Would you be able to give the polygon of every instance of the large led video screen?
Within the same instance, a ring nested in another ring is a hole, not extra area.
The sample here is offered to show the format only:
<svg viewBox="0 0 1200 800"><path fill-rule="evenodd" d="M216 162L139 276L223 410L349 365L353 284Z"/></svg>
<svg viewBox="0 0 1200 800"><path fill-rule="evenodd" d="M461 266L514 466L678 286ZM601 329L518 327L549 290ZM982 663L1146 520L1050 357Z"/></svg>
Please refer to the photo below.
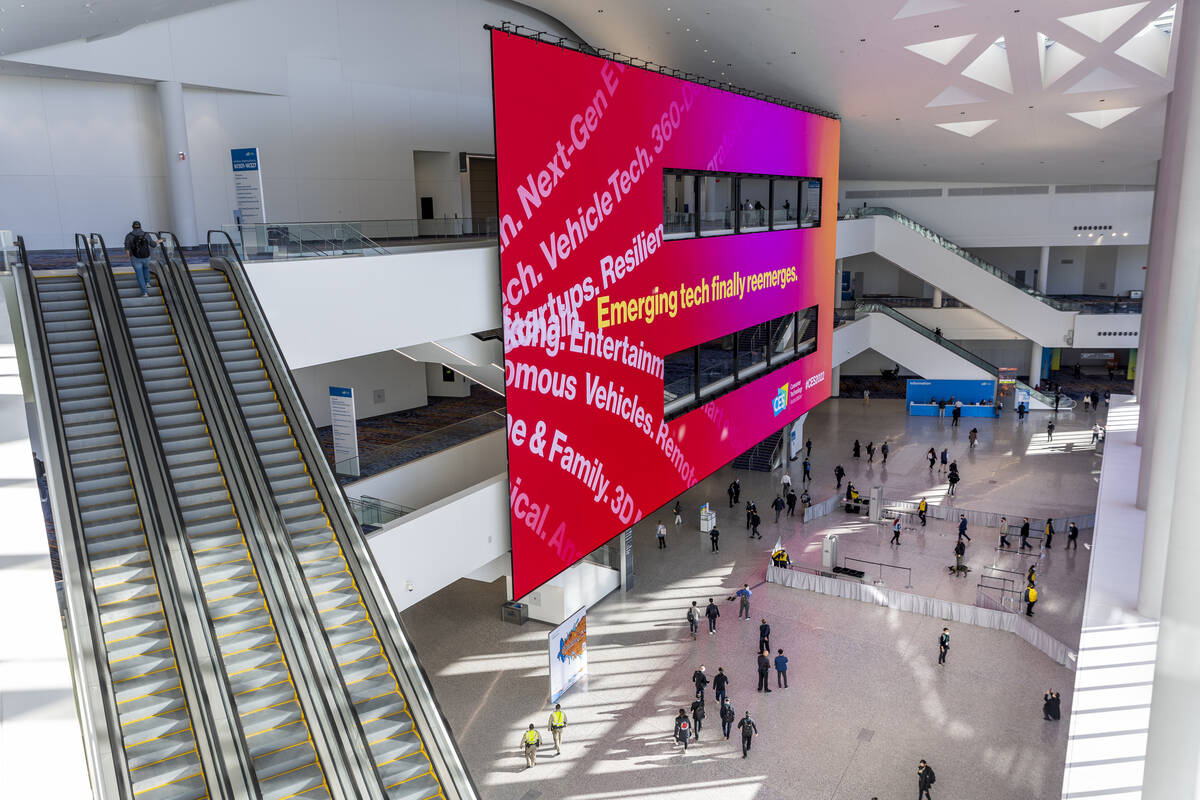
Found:
<svg viewBox="0 0 1200 800"><path fill-rule="evenodd" d="M839 123L834 119L495 30L492 40L514 597L521 597L828 397L831 362ZM697 508L687 507L684 530L698 530Z"/></svg>

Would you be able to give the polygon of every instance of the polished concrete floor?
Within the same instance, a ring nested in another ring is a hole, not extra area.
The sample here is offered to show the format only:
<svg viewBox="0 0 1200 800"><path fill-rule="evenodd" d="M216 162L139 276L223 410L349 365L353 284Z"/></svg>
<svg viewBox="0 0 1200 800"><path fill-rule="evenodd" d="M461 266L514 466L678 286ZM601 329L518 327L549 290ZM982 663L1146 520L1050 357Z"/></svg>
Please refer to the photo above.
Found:
<svg viewBox="0 0 1200 800"><path fill-rule="evenodd" d="M1061 788L1073 674L1011 634L951 624L952 648L946 666L935 663L939 620L762 583L767 552L778 537L810 537L799 523L764 513L763 540L746 539L742 512L728 509L724 491L733 473L722 469L681 498L690 517L661 552L653 541L654 514L636 526L634 590L609 596L589 611L589 677L562 698L569 722L562 756L546 748L536 768L526 770L517 741L528 723L547 724L547 626L532 622L520 627L499 621L504 585L461 581L403 613L405 621L483 796L502 800L667 798L885 800L914 795L916 761L926 758L938 771L934 797L991 800L1058 797ZM833 400L809 415L805 433L814 440L815 499L831 495L836 460L861 486L880 482L896 495L937 489L921 455L932 445L949 447L964 475L955 501L965 507L1014 513L1081 513L1094 508L1099 460L1090 448L1091 416L1061 414L1054 442L1045 443L1044 416L982 421L976 452L967 453L968 426L955 431L934 419L905 417L901 402ZM715 703L699 742L683 754L671 741L672 718L693 699L690 675L703 662L711 676L721 666L731 675L730 696L739 713L750 709L761 732L745 761L736 742L719 739ZM791 657L791 688L764 695L753 691L757 621L764 616L773 624L772 645ZM717 634L691 641L684 616L689 601L717 597L723 613ZM851 464L848 447L856 436L892 445L885 475L881 465ZM723 535L719 554L692 525L695 509L707 499L717 508ZM744 494L766 509L780 476L740 472ZM754 587L751 622L740 622L728 594L747 581ZM1043 722L1040 707L1045 689L1063 691L1063 722ZM954 538L947 523L924 534L929 551L949 550ZM872 529L855 547L887 549L887 537ZM968 557L991 560L978 538ZM1091 551L1080 552L1070 557L1079 570Z"/></svg>

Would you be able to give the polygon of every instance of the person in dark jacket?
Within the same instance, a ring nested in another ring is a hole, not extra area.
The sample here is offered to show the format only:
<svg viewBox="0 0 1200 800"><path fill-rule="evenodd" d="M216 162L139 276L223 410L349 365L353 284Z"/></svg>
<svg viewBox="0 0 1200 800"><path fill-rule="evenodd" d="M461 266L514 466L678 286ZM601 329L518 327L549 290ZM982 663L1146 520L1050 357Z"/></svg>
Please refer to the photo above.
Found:
<svg viewBox="0 0 1200 800"><path fill-rule="evenodd" d="M720 713L724 738L728 740L731 732L732 726L736 718L735 711L730 701L727 699L721 704Z"/></svg>
<svg viewBox="0 0 1200 800"><path fill-rule="evenodd" d="M1025 517L1021 526L1020 531L1021 544L1019 549L1033 549L1028 540L1030 533L1030 524L1029 519Z"/></svg>
<svg viewBox="0 0 1200 800"><path fill-rule="evenodd" d="M747 710L744 717L738 723L738 727L741 731L742 735L742 742L743 758L747 757L748 752L751 748L752 738L758 734L756 726L750 715L750 712Z"/></svg>
<svg viewBox="0 0 1200 800"><path fill-rule="evenodd" d="M925 760L920 760L917 772L918 776L918 800L931 800L930 789L935 781L935 776L932 769Z"/></svg>
<svg viewBox="0 0 1200 800"><path fill-rule="evenodd" d="M811 472L811 463L810 459L806 457L802 463L802 483L811 483L812 479Z"/></svg>
<svg viewBox="0 0 1200 800"><path fill-rule="evenodd" d="M771 692L768 680L770 665L770 659L767 651L759 652L758 659L758 684L757 691Z"/></svg>
<svg viewBox="0 0 1200 800"><path fill-rule="evenodd" d="M704 691L709 682L705 670L705 666L701 665L693 674L692 679L695 685L695 696L702 701L704 697Z"/></svg>
<svg viewBox="0 0 1200 800"><path fill-rule="evenodd" d="M868 456L868 463L872 463L874 458L875 448L873 441L867 443L866 449Z"/></svg>
<svg viewBox="0 0 1200 800"><path fill-rule="evenodd" d="M882 444L880 450L882 457L881 464L886 465L888 456L890 451L889 445L886 440Z"/></svg>
<svg viewBox="0 0 1200 800"><path fill-rule="evenodd" d="M778 523L782 512L787 504L778 493L771 506L775 513L775 522Z"/></svg>
<svg viewBox="0 0 1200 800"><path fill-rule="evenodd" d="M852 451L852 456L856 459L860 458L861 454L861 447L860 443L858 439L856 439L853 446Z"/></svg>
<svg viewBox="0 0 1200 800"><path fill-rule="evenodd" d="M727 493L729 501L729 507L733 508L735 504L734 495L735 497L734 485L731 481L727 489Z"/></svg>
<svg viewBox="0 0 1200 800"><path fill-rule="evenodd" d="M956 559L955 574L965 576L966 572L966 569L963 564L963 558L965 554L965 544L960 540L958 540L954 548L954 552Z"/></svg>
<svg viewBox="0 0 1200 800"><path fill-rule="evenodd" d="M712 599L714 598L710 598L704 614L708 620L709 634L714 636L717 626L716 620L720 616L719 609Z"/></svg>
<svg viewBox="0 0 1200 800"><path fill-rule="evenodd" d="M939 646L938 665L944 665L950 648L950 636L948 628L944 628L939 637Z"/></svg>
<svg viewBox="0 0 1200 800"><path fill-rule="evenodd" d="M1053 721L1061 720L1061 698L1058 692L1048 690L1044 695L1043 712L1043 716L1044 720Z"/></svg>
<svg viewBox="0 0 1200 800"><path fill-rule="evenodd" d="M690 728L691 726L685 709L680 708L677 716L674 721L674 739L678 742L683 745L684 751L686 751L691 735Z"/></svg>
<svg viewBox="0 0 1200 800"><path fill-rule="evenodd" d="M718 528L714 526L710 532L711 552L719 552L719 542L720 532Z"/></svg>
<svg viewBox="0 0 1200 800"><path fill-rule="evenodd" d="M761 534L759 531L759 527L761 523L761 518L757 512L756 507L752 510L751 523L751 537L762 538Z"/></svg>
<svg viewBox="0 0 1200 800"><path fill-rule="evenodd" d="M966 533L968 524L964 514L960 514L960 518L958 524L958 540L960 541L965 538L969 542L971 541L971 537Z"/></svg>
<svg viewBox="0 0 1200 800"><path fill-rule="evenodd" d="M728 676L723 672L723 667L718 667L718 673L713 679L712 683L714 690L714 695L716 702L721 703L725 700L726 696L728 681Z"/></svg>
<svg viewBox="0 0 1200 800"><path fill-rule="evenodd" d="M760 636L758 648L758 652L769 651L770 647L770 638L771 628L764 617L761 621L759 632Z"/></svg>
<svg viewBox="0 0 1200 800"><path fill-rule="evenodd" d="M752 516L754 512L754 505L751 501L747 500L745 504L746 526L747 531L751 529Z"/></svg>
<svg viewBox="0 0 1200 800"><path fill-rule="evenodd" d="M784 654L782 649L779 649L777 655L774 660L775 666L777 673L777 688L788 688L787 671L788 658Z"/></svg>
<svg viewBox="0 0 1200 800"><path fill-rule="evenodd" d="M1078 548L1078 544L1077 540L1079 535L1079 530L1077 524L1073 521L1071 521L1068 526L1068 542L1065 549Z"/></svg>
<svg viewBox="0 0 1200 800"><path fill-rule="evenodd" d="M845 475L845 470L839 463L834 469L834 474L837 484L836 489L840 490L842 481Z"/></svg>
<svg viewBox="0 0 1200 800"><path fill-rule="evenodd" d="M699 739L699 734L702 729L702 723L705 716L705 708L703 699L697 699L691 703L691 715L693 726L693 737L697 742Z"/></svg>
<svg viewBox="0 0 1200 800"><path fill-rule="evenodd" d="M1052 518L1047 518L1044 530L1045 537L1044 542L1045 549L1051 549L1052 540L1055 533L1055 531Z"/></svg>
<svg viewBox="0 0 1200 800"><path fill-rule="evenodd" d="M788 516L793 518L797 500L797 496L794 490L789 489L786 499Z"/></svg>
<svg viewBox="0 0 1200 800"><path fill-rule="evenodd" d="M960 480L960 476L956 468L956 464L952 463L948 476L948 494L952 496L956 495L956 488L957 484Z"/></svg>

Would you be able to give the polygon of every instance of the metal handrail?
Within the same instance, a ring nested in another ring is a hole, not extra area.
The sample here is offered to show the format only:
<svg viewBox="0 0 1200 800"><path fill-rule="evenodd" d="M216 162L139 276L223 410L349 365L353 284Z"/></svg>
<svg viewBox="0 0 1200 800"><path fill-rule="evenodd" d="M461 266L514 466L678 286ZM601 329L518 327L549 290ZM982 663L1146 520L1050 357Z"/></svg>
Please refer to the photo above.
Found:
<svg viewBox="0 0 1200 800"><path fill-rule="evenodd" d="M465 760L407 634L381 572L349 506L348 499L314 434L315 426L278 345L278 341L228 232L210 229L206 240L212 268L219 269L223 260L227 276L286 417L294 422L292 429L301 452L351 570L359 586L364 605L375 622L379 638L407 700L407 706L424 737L426 750L447 800L477 800L481 795L465 765ZM213 249L223 237L233 256L230 261L214 254Z"/></svg>
<svg viewBox="0 0 1200 800"><path fill-rule="evenodd" d="M882 571L884 567L906 571L907 575L907 582L905 588L912 589L911 576L912 568L888 564L849 557L843 557L843 563L851 561L880 567L880 573L878 583L883 584Z"/></svg>
<svg viewBox="0 0 1200 800"><path fill-rule="evenodd" d="M151 445L135 448L133 455L151 487L145 496L169 500L147 504L161 539L166 543L171 568L159 574L160 581L167 581L167 592L159 591L181 605L180 614L185 633L180 649L186 657L188 669L197 673L198 695L202 700L194 706L206 716L204 730L211 751L206 772L218 778L223 787L259 798L261 794L251 764L250 748L239 727L231 722L237 719L232 688L222 668L216 628L203 604L202 580L186 541L185 524L168 470L165 450L153 420L141 367L138 362L104 238L93 232L86 238L84 276L94 284L99 302L114 319L115 326L101 313L101 329L119 366L109 384L116 387L140 442ZM211 704L220 703L224 717L212 717ZM132 374L136 391L126 382L125 375ZM232 771L240 772L240 781L234 781ZM102 265L93 256L98 251ZM191 598L191 603L174 599ZM185 604L192 613L188 619ZM125 335L113 332L114 327Z"/></svg>

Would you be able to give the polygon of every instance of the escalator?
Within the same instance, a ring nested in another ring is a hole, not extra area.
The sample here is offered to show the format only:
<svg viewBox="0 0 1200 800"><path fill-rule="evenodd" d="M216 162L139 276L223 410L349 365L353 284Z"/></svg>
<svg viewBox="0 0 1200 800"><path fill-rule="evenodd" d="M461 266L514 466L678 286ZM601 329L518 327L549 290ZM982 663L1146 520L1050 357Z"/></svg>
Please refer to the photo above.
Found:
<svg viewBox="0 0 1200 800"><path fill-rule="evenodd" d="M188 269L176 249L175 271L209 338L210 351L221 368L218 379L236 400L236 424L243 429L297 560L309 594L318 609L323 630L386 796L395 800L477 796L447 728L411 650L338 485L316 443L315 434L238 262L214 256L209 268Z"/></svg>
<svg viewBox="0 0 1200 800"><path fill-rule="evenodd" d="M112 796L156 800L182 800L210 796L196 731L206 724L194 717L188 696L195 697L191 673L183 674L173 634L180 635L177 609L161 595L160 580L167 569L153 519L145 515L148 500L135 485L128 430L119 417L108 372L112 365L103 354L88 292L80 274L60 272L37 276L26 270L20 273L24 322L35 371L35 391L45 431L54 431L56 441L46 448L50 477L59 487L56 518L67 581L68 610L76 592L93 635L69 637L76 642L75 669L96 671L76 677L82 713L93 710L92 726L106 725L110 748L106 754L102 743L90 742L94 786ZM98 689L100 701L89 700Z"/></svg>
<svg viewBox="0 0 1200 800"><path fill-rule="evenodd" d="M281 637L294 637L278 612L279 602L269 602L259 554L252 552L243 523L245 508L235 507L228 480L181 348L175 325L154 275L147 296L143 296L132 273L123 272L112 276L148 406L152 423L164 455L169 486L182 520L185 544L200 581L199 599L216 636L221 671L231 690L238 729L248 748L254 778L262 797L270 799L331 797L330 789L294 675L296 656L281 643Z"/></svg>

